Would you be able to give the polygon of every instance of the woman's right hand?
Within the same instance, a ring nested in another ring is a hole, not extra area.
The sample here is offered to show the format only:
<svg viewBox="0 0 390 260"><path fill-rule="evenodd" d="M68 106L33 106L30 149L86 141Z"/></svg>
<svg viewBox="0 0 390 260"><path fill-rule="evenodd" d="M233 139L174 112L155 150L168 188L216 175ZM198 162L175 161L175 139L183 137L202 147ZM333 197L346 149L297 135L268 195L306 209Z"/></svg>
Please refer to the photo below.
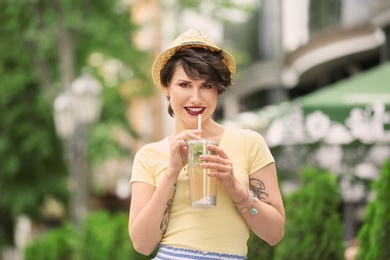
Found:
<svg viewBox="0 0 390 260"><path fill-rule="evenodd" d="M202 130L196 129L191 129L183 131L177 135L173 136L169 138L170 142L170 153L169 166L173 172L177 172L178 176L183 167L187 164L188 160L187 155L187 150L186 141L190 139L199 139Z"/></svg>

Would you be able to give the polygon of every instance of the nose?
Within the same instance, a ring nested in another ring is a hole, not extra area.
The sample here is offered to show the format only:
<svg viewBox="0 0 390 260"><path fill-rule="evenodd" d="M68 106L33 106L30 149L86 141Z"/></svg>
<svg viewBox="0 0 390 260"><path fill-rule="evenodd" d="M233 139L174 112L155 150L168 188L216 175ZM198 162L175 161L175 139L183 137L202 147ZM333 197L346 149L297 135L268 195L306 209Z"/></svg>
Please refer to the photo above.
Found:
<svg viewBox="0 0 390 260"><path fill-rule="evenodd" d="M191 96L190 101L191 103L196 105L200 105L201 103L200 99L199 99L192 97Z"/></svg>
<svg viewBox="0 0 390 260"><path fill-rule="evenodd" d="M190 98L190 102L193 104L199 105L200 103L201 105L201 98L199 90L200 89L194 88L193 92Z"/></svg>

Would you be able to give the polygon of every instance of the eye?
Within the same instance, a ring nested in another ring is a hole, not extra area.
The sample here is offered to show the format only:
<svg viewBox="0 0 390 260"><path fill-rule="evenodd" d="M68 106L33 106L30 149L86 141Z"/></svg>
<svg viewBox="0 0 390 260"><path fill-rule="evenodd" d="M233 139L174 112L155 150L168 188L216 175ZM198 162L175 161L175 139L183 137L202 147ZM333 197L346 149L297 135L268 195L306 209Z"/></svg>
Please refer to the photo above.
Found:
<svg viewBox="0 0 390 260"><path fill-rule="evenodd" d="M210 84L203 84L202 87L204 89L211 89L214 87Z"/></svg>
<svg viewBox="0 0 390 260"><path fill-rule="evenodd" d="M188 87L191 85L189 83L183 82L178 85L181 87Z"/></svg>

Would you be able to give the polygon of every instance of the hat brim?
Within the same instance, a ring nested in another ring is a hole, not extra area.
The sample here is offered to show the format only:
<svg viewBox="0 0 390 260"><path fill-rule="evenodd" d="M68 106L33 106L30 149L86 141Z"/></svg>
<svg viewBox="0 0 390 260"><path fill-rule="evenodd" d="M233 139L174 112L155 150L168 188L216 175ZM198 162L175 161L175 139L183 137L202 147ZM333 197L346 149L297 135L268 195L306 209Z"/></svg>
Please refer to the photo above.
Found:
<svg viewBox="0 0 390 260"><path fill-rule="evenodd" d="M160 73L162 69L171 57L178 51L183 49L194 48L202 48L207 49L213 51L222 51L224 58L223 62L231 73L232 78L235 73L236 65L235 60L232 55L228 52L222 49L215 47L209 45L201 42L200 43L192 42L187 44L183 44L169 48L159 54L154 61L152 68L152 74L153 80L156 86L162 91L164 91L164 87L161 83L160 78Z"/></svg>

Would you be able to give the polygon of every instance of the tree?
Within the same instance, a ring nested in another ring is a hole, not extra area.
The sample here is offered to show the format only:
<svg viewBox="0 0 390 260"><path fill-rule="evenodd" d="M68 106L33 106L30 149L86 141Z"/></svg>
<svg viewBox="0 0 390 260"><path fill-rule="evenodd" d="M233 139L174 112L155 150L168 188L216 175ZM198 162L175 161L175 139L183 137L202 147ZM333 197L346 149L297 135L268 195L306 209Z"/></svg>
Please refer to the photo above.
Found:
<svg viewBox="0 0 390 260"><path fill-rule="evenodd" d="M66 203L67 193L65 181L67 169L63 161L62 146L55 134L53 122L52 103L55 96L69 86L75 76L87 67L105 83L103 75L97 73L101 67L90 61L93 55L101 57L101 64L108 60L116 60L128 73L118 73L118 81L114 87L134 76L143 82L147 82L148 78L143 72L150 62L145 53L137 51L130 40L135 29L129 19L130 15L128 6L120 6L119 2L108 0L91 1L61 0L23 0L21 1L0 1L0 30L2 37L0 52L0 73L2 81L0 89L0 211L1 215L0 232L1 245L13 242L12 234L14 221L17 215L26 214L34 218L39 217L42 204L46 197L53 197ZM115 94L104 97L103 120L113 120L126 122L124 110L125 100L121 99L116 88ZM152 89L151 84L144 84L146 90ZM114 91L105 89L105 93ZM120 116L117 111L123 111Z"/></svg>
<svg viewBox="0 0 390 260"><path fill-rule="evenodd" d="M1 115L0 120L0 207L1 214L0 237L4 244L12 243L13 221L19 214L25 214L35 219L40 215L41 207L46 198L54 198L65 203L68 195L65 183L66 177L66 167L62 159L62 146L55 134L50 106L47 101L40 96L37 85L21 85L16 92L11 91L2 93L8 95L6 99L1 99L0 104Z"/></svg>
<svg viewBox="0 0 390 260"><path fill-rule="evenodd" d="M384 163L379 179L374 182L372 187L375 197L367 206L364 219L363 225L358 234L358 243L359 247L357 257L357 259L363 260L374 259L390 259L390 216L389 218L390 206L389 202L390 198L389 188L390 190L390 160Z"/></svg>
<svg viewBox="0 0 390 260"><path fill-rule="evenodd" d="M340 203L340 197L338 185L335 176L329 172L322 172L314 168L305 168L302 172L302 188L285 199L286 221L285 235L280 244L276 246L274 259L310 259L314 260L327 259L343 259L343 229L341 219L338 210Z"/></svg>

